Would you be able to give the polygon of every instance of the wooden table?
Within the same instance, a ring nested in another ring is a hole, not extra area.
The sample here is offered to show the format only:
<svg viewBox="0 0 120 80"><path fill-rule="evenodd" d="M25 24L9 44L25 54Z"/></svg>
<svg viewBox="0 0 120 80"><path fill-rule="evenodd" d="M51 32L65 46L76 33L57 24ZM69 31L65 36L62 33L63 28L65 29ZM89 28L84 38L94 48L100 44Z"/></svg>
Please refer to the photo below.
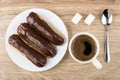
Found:
<svg viewBox="0 0 120 80"><path fill-rule="evenodd" d="M0 80L120 80L120 4L120 0L0 0ZM8 26L12 19L18 14L22 11L23 11L31 8L43 8L48 9L56 13L64 22L67 28L69 34L69 38L71 38L76 33L84 31L89 32L95 35L99 41L100 45L100 53L98 57L98 60L102 63L103 67L103 69L102 70L98 70L91 64L87 64L83 65L76 62L70 57L68 50L67 51L65 56L61 62L58 65L51 69L47 71L41 72L31 72L24 70L19 67L14 63L13 62L8 55L5 48L5 41L4 37ZM103 59L104 49L104 36L105 38L104 32L104 28L100 21L100 16L101 12L106 8L110 9L113 15L113 22L110 27L110 44L111 58L111 62L109 63L105 63ZM71 22L72 17L73 17L76 12L79 12L83 17L79 24L75 25ZM84 20L89 13L93 14L96 18L93 23L89 26L84 23Z"/></svg>

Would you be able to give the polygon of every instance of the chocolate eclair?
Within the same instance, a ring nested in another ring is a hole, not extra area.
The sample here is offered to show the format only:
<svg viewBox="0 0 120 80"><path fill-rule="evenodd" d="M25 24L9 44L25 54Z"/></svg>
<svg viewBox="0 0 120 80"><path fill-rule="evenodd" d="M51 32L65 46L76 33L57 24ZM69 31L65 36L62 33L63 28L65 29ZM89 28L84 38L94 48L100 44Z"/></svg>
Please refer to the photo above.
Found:
<svg viewBox="0 0 120 80"><path fill-rule="evenodd" d="M46 37L49 41L55 45L60 45L64 43L64 39L54 31L52 29L48 24L47 22L46 22L37 15L36 13L32 12L27 16L27 22L38 32Z"/></svg>
<svg viewBox="0 0 120 80"><path fill-rule="evenodd" d="M45 65L47 61L46 57L41 54L32 48L27 45L17 34L14 34L9 37L9 42L8 40L9 44L10 44L16 48L18 50L24 55L25 55L25 57L29 59L32 63L39 67L41 67L45 66Z"/></svg>
<svg viewBox="0 0 120 80"><path fill-rule="evenodd" d="M31 45L33 46L31 47L34 47L46 56L48 57L52 57L56 55L56 48L51 44L47 41L42 38L41 37L41 36L36 33L28 23L21 23L17 29L17 33L21 36L20 37L26 41Z"/></svg>

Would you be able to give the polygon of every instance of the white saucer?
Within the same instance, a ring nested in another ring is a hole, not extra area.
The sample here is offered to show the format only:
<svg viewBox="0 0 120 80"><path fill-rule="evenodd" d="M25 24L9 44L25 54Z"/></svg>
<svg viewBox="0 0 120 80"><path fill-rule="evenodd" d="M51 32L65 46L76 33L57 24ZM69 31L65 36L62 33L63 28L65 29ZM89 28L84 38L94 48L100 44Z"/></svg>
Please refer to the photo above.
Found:
<svg viewBox="0 0 120 80"><path fill-rule="evenodd" d="M68 44L68 33L65 25L61 19L54 13L48 10L44 9L29 9L27 10L22 12L15 17L9 25L6 33L5 42L6 47L8 54L15 64L16 64L20 67L26 70L31 71L44 71L52 68L60 62L64 56L66 52ZM8 39L10 35L17 33L16 31L18 26L20 25L20 23L26 22L26 18L30 12L34 12L43 17L45 21L49 23L51 25L59 32L64 36L64 40L65 40L64 44L60 46L57 46L57 55L54 57L50 59L48 59L47 64L43 67L37 67L31 62L26 58L20 54L15 50L12 48L11 47L8 42Z"/></svg>

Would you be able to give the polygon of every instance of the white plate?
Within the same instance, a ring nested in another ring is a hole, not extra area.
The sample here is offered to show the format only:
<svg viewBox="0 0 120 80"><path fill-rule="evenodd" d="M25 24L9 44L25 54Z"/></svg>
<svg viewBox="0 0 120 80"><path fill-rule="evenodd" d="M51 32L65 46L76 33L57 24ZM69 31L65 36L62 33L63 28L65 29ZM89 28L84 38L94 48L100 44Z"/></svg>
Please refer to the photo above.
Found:
<svg viewBox="0 0 120 80"><path fill-rule="evenodd" d="M37 9L31 9L24 11L16 16L9 25L9 26L6 33L5 42L6 47L8 54L15 63L16 64L20 67L26 70L33 71L44 71L52 68L60 62L64 56L66 52L68 44L68 33L66 27L61 19L54 13L48 10L44 9L39 9L35 8ZM34 12L43 17L45 21L47 21L51 25L59 32L64 36L65 41L63 45L59 46L57 46L57 54L56 56L52 58L47 60L47 64L43 67L37 67L31 62L26 58L17 52L17 51L10 47L9 42L8 44L8 39L10 35L17 33L16 31L19 24L23 22L26 22L26 18L30 12Z"/></svg>

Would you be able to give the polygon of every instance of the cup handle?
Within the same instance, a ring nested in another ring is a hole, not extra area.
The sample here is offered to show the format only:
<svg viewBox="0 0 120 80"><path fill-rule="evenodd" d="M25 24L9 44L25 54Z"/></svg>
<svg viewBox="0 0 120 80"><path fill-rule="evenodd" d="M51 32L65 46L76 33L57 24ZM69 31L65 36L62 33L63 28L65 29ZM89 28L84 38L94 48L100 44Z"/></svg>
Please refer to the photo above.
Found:
<svg viewBox="0 0 120 80"><path fill-rule="evenodd" d="M93 65L98 69L102 69L102 66L100 62L96 59L95 58L92 62Z"/></svg>

